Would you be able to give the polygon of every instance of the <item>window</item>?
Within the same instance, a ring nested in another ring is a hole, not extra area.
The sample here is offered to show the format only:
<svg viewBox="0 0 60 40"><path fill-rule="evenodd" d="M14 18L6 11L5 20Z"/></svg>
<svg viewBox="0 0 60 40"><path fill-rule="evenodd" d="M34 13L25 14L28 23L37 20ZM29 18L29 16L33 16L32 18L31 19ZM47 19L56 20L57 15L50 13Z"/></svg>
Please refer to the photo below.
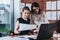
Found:
<svg viewBox="0 0 60 40"><path fill-rule="evenodd" d="M49 20L60 20L60 4L59 6L60 2L60 1L47 1L46 4L46 18ZM47 17L47 15L48 15L48 16ZM50 18L47 18L48 17Z"/></svg>
<svg viewBox="0 0 60 40"><path fill-rule="evenodd" d="M0 0L0 32L4 33L4 35L6 35L6 32L10 31L11 30L11 23L10 23L11 22L11 10L10 9L11 6L10 6L10 0ZM4 32L5 32L5 33Z"/></svg>

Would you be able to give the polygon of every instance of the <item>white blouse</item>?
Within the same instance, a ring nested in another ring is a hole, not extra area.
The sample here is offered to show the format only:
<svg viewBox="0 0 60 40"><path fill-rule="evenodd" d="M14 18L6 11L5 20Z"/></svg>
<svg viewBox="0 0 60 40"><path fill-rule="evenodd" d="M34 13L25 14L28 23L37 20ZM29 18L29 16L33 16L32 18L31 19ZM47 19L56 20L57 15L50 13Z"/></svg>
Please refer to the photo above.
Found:
<svg viewBox="0 0 60 40"><path fill-rule="evenodd" d="M45 18L44 14L39 14L38 16L34 15L31 15L31 23L34 24L38 25L38 28L36 29L39 29L41 24L45 23L49 23L47 19Z"/></svg>

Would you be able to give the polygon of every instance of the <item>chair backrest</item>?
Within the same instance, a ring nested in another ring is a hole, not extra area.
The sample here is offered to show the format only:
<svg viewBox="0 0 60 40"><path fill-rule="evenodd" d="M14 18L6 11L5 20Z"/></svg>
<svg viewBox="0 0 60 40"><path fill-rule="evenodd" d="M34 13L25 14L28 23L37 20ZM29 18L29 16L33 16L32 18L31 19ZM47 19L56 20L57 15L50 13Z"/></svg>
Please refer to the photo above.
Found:
<svg viewBox="0 0 60 40"><path fill-rule="evenodd" d="M38 35L37 40L41 40L52 37L53 35L53 31L56 25L57 24L41 24L41 27L40 27Z"/></svg>
<svg viewBox="0 0 60 40"><path fill-rule="evenodd" d="M2 37L2 33L0 33L0 37Z"/></svg>

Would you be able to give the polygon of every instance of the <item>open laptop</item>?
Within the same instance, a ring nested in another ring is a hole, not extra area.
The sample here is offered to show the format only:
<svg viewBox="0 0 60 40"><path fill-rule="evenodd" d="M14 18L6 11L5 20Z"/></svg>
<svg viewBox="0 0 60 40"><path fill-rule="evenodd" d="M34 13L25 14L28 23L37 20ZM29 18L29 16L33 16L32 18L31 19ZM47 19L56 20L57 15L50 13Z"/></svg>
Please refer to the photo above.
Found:
<svg viewBox="0 0 60 40"><path fill-rule="evenodd" d="M37 25L33 24L26 24L20 23L20 25L19 30L22 31L29 30L36 29Z"/></svg>
<svg viewBox="0 0 60 40"><path fill-rule="evenodd" d="M38 35L36 40L42 40L47 38L51 38L53 36L53 32L54 28L58 25L54 24L41 24Z"/></svg>

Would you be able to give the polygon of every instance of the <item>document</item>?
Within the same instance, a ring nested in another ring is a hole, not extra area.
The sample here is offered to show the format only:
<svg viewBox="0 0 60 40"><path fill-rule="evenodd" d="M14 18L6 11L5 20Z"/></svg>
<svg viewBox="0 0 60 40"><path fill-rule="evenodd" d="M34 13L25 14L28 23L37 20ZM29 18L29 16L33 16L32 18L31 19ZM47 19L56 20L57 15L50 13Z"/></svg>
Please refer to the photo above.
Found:
<svg viewBox="0 0 60 40"><path fill-rule="evenodd" d="M19 30L20 31L29 30L36 29L37 25L33 24L26 24L20 23Z"/></svg>
<svg viewBox="0 0 60 40"><path fill-rule="evenodd" d="M38 35L39 34L34 34L36 35L25 35L19 36L20 38L24 37L25 38L31 38L36 39Z"/></svg>

